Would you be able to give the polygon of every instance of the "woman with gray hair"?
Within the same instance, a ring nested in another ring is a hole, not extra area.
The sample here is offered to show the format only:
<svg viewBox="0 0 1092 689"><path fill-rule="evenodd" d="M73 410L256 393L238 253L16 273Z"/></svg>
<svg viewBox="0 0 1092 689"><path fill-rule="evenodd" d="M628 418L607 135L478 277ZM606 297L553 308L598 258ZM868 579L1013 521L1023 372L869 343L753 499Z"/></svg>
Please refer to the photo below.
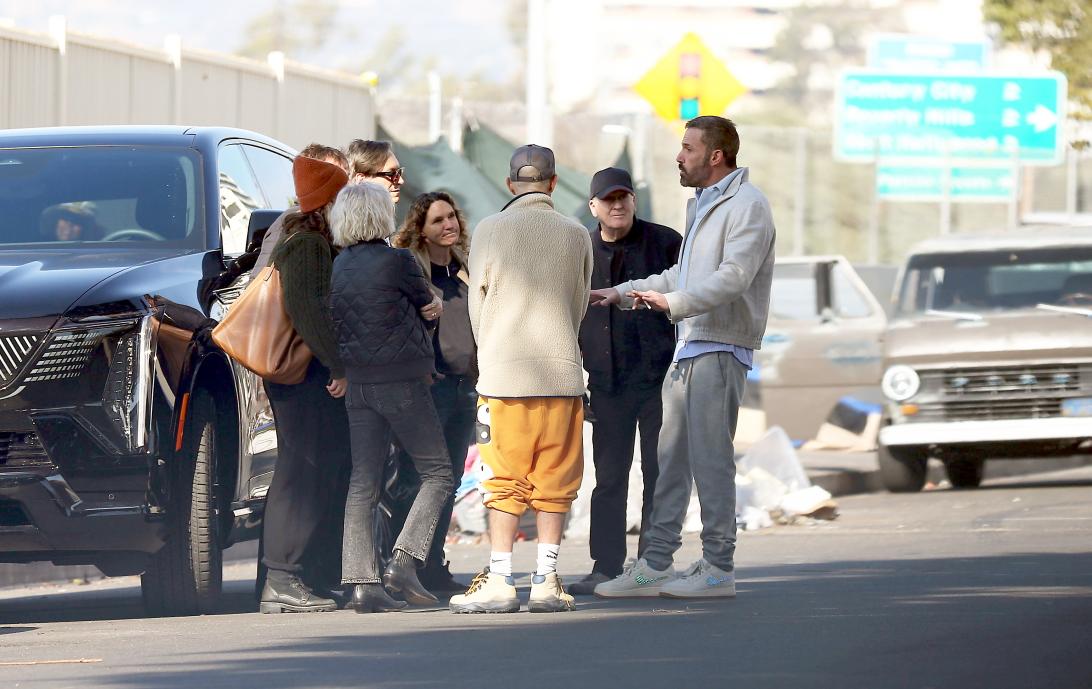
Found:
<svg viewBox="0 0 1092 689"><path fill-rule="evenodd" d="M343 583L354 585L351 602L357 613L398 610L406 605L391 598L381 584L410 603L427 604L438 602L418 581L416 571L426 559L445 500L452 489L452 471L444 437L429 390L435 363L431 334L419 309L438 301L410 251L389 247L385 241L395 232L394 210L388 191L368 182L342 188L330 213L334 245L342 248L333 265L330 307L348 383L346 403L351 435L352 469L346 506L343 557ZM422 482L386 571L381 573L374 533L374 515L392 434L412 459Z"/></svg>

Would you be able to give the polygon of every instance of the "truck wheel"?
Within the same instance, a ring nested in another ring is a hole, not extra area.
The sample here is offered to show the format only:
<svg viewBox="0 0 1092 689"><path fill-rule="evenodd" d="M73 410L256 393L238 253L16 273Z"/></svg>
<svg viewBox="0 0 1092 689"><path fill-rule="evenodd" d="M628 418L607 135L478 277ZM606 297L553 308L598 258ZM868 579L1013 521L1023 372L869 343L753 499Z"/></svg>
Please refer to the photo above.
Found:
<svg viewBox="0 0 1092 689"><path fill-rule="evenodd" d="M983 478L984 470L984 461L976 458L963 457L956 459L950 459L945 464L947 477L954 488L962 489L975 488L979 486Z"/></svg>
<svg viewBox="0 0 1092 689"><path fill-rule="evenodd" d="M891 447L880 445L878 449L878 461L882 483L889 492L899 493L920 491L925 484L927 455L924 447L905 446Z"/></svg>
<svg viewBox="0 0 1092 689"><path fill-rule="evenodd" d="M147 613L158 616L194 615L213 611L220 594L222 585L222 552L215 486L216 456L215 405L207 392L197 390L191 397L182 450L173 457L169 472L168 498L166 508L167 541L161 550L153 556L141 580L142 593Z"/></svg>

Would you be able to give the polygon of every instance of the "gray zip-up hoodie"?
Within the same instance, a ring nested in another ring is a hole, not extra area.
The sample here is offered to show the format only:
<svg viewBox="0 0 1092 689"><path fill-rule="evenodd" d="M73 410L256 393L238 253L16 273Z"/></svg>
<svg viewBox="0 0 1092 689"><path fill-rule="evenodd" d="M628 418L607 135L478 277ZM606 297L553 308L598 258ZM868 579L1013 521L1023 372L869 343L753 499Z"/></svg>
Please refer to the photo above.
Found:
<svg viewBox="0 0 1092 689"><path fill-rule="evenodd" d="M626 296L626 292L652 290L665 294L669 307L669 318L678 325L680 339L687 341L702 340L759 349L766 328L774 263L775 229L769 204L762 192L748 182L749 170L745 167L693 228L696 200L690 199L687 208L688 233L695 233L687 257L687 286L677 290L680 267L678 263L662 273L616 286L624 308L632 308L633 300Z"/></svg>

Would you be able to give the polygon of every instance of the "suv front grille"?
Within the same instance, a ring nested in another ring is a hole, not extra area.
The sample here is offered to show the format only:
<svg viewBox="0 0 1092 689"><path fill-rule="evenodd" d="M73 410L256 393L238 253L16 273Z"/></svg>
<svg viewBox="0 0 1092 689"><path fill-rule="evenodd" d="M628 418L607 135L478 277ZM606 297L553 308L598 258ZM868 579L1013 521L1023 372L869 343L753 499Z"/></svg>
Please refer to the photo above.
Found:
<svg viewBox="0 0 1092 689"><path fill-rule="evenodd" d="M33 432L0 432L0 468L11 468L46 465L50 464L50 460L43 447L39 436Z"/></svg>
<svg viewBox="0 0 1092 689"><path fill-rule="evenodd" d="M922 390L926 394L914 419L918 421L946 420L950 421L973 420L997 420L1059 417L1063 400L1088 394L1089 390L1082 390L1082 364L1045 364L1037 365L981 367L921 372ZM1083 378L1087 384L1092 381L1088 365L1084 365Z"/></svg>
<svg viewBox="0 0 1092 689"><path fill-rule="evenodd" d="M65 380L78 377L84 369L91 354L102 340L103 331L88 331L59 332L54 335L49 344L25 378L25 382L35 382Z"/></svg>
<svg viewBox="0 0 1092 689"><path fill-rule="evenodd" d="M36 347L41 338L40 334L12 335L0 336L0 387L4 387L14 380Z"/></svg>

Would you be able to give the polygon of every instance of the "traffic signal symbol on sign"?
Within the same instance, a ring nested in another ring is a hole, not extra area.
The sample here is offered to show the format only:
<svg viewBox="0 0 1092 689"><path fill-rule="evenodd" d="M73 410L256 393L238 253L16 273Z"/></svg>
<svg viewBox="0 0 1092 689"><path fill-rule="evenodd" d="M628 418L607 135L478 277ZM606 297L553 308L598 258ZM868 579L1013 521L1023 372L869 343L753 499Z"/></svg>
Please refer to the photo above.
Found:
<svg viewBox="0 0 1092 689"><path fill-rule="evenodd" d="M715 55L708 48L696 34L688 33L649 70L635 86L635 90L651 103L656 113L669 122L691 119L700 115L721 115L728 105L747 90Z"/></svg>

